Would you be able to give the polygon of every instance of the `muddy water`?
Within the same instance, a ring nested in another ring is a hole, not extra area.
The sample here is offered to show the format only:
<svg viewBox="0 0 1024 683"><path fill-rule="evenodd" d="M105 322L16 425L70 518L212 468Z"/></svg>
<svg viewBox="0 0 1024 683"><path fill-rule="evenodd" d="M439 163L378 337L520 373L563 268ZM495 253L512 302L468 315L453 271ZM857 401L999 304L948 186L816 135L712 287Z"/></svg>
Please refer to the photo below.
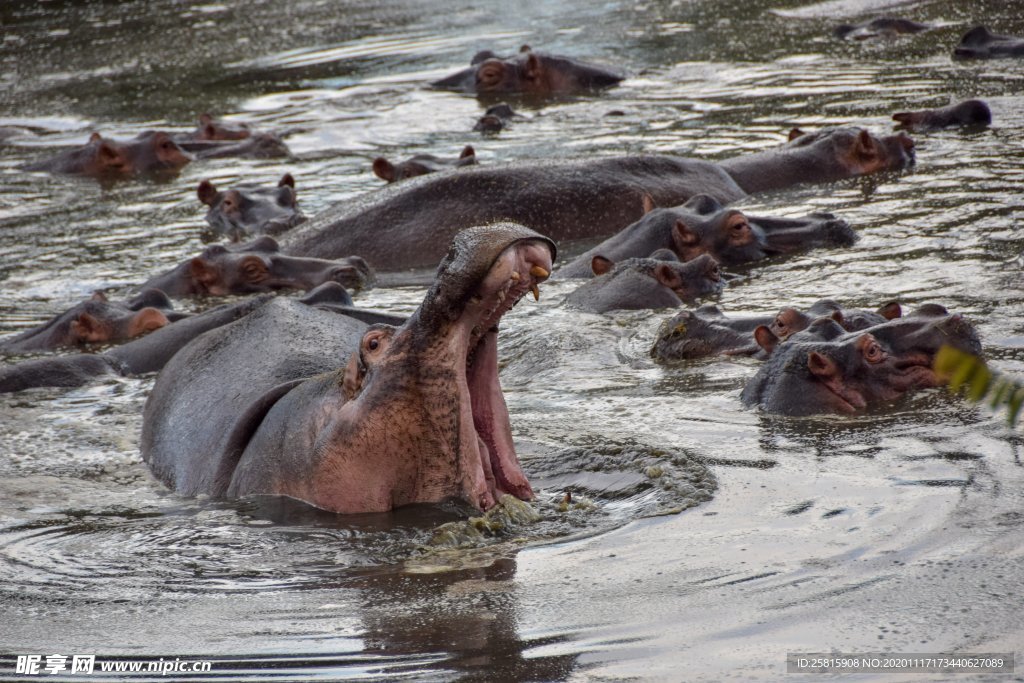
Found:
<svg viewBox="0 0 1024 683"><path fill-rule="evenodd" d="M552 283L538 304L523 301L502 324L502 376L520 454L540 496L532 510L469 525L456 504L344 519L269 499L228 504L175 497L149 478L136 450L141 410L153 378L107 380L76 390L41 390L0 397L0 651L7 654L93 652L127 657L209 655L224 678L559 680L780 679L787 651L983 652L1024 650L1020 587L1024 581L1024 479L1020 436L989 413L932 390L859 418L777 419L742 409L737 395L757 366L749 360L714 360L667 368L652 364L646 353L665 311L598 316L566 313L559 303L571 286ZM908 2L891 11L940 26L920 36L861 43L833 40L831 25L888 10L885 2L482 3L160 2L129 3L6 3L0 11L0 125L20 129L0 147L0 334L28 328L99 288L118 294L201 248L197 182L276 181L286 170L294 175L307 214L378 188L368 164L376 155L452 154L472 142L481 162L648 151L719 158L778 145L788 130L851 122L883 132L891 112L982 96L995 112L991 129L917 134L918 164L912 172L750 197L740 208L789 216L827 209L850 221L861 237L857 247L776 260L740 271L718 302L729 313L762 312L831 296L852 307L937 302L971 317L996 367L1024 374L1024 281L1021 276L1024 91L1020 61L954 63L948 55L962 31L982 20L999 33L1024 34L1020 3ZM111 186L18 171L16 166L82 142L93 129L120 138L154 127L185 131L203 110L284 132L297 160L197 162L168 183L129 182ZM511 52L524 43L623 67L631 78L605 95L521 108L526 117L494 139L469 132L483 108L474 99L424 89L424 83L463 65L477 49ZM357 303L409 312L423 290L404 288L367 291Z"/></svg>

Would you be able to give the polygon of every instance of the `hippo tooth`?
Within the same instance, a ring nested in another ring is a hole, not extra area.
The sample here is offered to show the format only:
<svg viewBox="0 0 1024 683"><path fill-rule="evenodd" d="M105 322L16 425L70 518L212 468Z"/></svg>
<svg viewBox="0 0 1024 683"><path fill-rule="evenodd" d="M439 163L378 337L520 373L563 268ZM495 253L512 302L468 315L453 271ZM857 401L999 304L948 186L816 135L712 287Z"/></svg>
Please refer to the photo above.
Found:
<svg viewBox="0 0 1024 683"><path fill-rule="evenodd" d="M537 278L546 278L550 275L549 271L538 265L533 265L530 270L530 274Z"/></svg>
<svg viewBox="0 0 1024 683"><path fill-rule="evenodd" d="M512 271L511 275L510 276L511 281L516 282L518 282L521 278L521 277L518 271Z"/></svg>
<svg viewBox="0 0 1024 683"><path fill-rule="evenodd" d="M535 301L539 301L539 290L538 286L535 283L531 285L531 287L530 291L531 291L535 299Z"/></svg>

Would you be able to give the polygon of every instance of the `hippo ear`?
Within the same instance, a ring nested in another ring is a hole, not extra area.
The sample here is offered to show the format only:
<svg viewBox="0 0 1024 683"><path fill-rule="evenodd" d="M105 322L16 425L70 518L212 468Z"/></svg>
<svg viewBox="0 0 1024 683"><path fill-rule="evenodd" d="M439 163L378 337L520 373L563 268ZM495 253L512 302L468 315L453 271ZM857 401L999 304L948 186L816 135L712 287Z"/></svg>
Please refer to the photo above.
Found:
<svg viewBox="0 0 1024 683"><path fill-rule="evenodd" d="M203 179L198 186L197 191L197 195L200 201L204 204L212 207L216 201L217 191L214 185L208 180Z"/></svg>
<svg viewBox="0 0 1024 683"><path fill-rule="evenodd" d="M95 290L92 294L90 298L91 301L102 303L108 303L108 298L102 290Z"/></svg>
<svg viewBox="0 0 1024 683"><path fill-rule="evenodd" d="M522 53L527 52L531 52L532 50L531 46L527 44L524 44L520 47L519 52Z"/></svg>
<svg viewBox="0 0 1024 683"><path fill-rule="evenodd" d="M342 386L347 401L353 400L360 392L364 374L359 352L357 349L350 357L344 372Z"/></svg>
<svg viewBox="0 0 1024 683"><path fill-rule="evenodd" d="M648 193L644 192L642 196L642 206L643 216L649 213L656 208L655 199Z"/></svg>
<svg viewBox="0 0 1024 683"><path fill-rule="evenodd" d="M672 235L674 241L678 247L677 251L681 252L687 249L691 249L700 244L701 240L700 235L689 227L683 220L677 220L673 228Z"/></svg>
<svg viewBox="0 0 1024 683"><path fill-rule="evenodd" d="M841 311L837 309L833 311L829 317L833 320L838 324L842 326L844 322L844 317Z"/></svg>
<svg viewBox="0 0 1024 683"><path fill-rule="evenodd" d="M537 55L531 51L528 51L524 72L525 78L529 80L539 80L542 74L542 67L541 62Z"/></svg>
<svg viewBox="0 0 1024 683"><path fill-rule="evenodd" d="M459 156L460 159L464 159L470 157L475 157L475 149L470 145L466 145L463 149Z"/></svg>
<svg viewBox="0 0 1024 683"><path fill-rule="evenodd" d="M391 163L382 157L374 159L372 166L373 172L380 178L390 183L395 181L395 168Z"/></svg>
<svg viewBox="0 0 1024 683"><path fill-rule="evenodd" d="M659 283L671 289L678 289L682 287L683 283L679 273L669 265L665 264L660 264L654 268L654 277Z"/></svg>
<svg viewBox="0 0 1024 683"><path fill-rule="evenodd" d="M109 336L104 326L98 319L86 312L81 312L70 324L70 332L73 343L101 342L106 340Z"/></svg>
<svg viewBox="0 0 1024 683"><path fill-rule="evenodd" d="M142 334L148 332L161 328L169 323L168 318L158 309L151 307L142 308L131 320L128 329L128 338L133 338Z"/></svg>
<svg viewBox="0 0 1024 683"><path fill-rule="evenodd" d="M809 371L815 376L822 379L829 379L838 375L838 368L836 362L828 356L812 350L808 355L807 363Z"/></svg>
<svg viewBox="0 0 1024 683"><path fill-rule="evenodd" d="M189 268L190 274L194 281L208 288L218 281L218 274L216 268L202 257L195 257L190 261Z"/></svg>
<svg viewBox="0 0 1024 683"><path fill-rule="evenodd" d="M767 326L761 325L754 329L754 338L757 343L766 353L771 354L780 340Z"/></svg>
<svg viewBox="0 0 1024 683"><path fill-rule="evenodd" d="M98 142L102 140L102 135L98 132L93 132L89 138L89 143Z"/></svg>
<svg viewBox="0 0 1024 683"><path fill-rule="evenodd" d="M204 127L210 125L214 120L212 115L204 112L199 115L198 120L200 127Z"/></svg>
<svg viewBox="0 0 1024 683"><path fill-rule="evenodd" d="M592 271L595 276L600 276L610 271L614 267L614 262L600 255L595 255L592 259L591 263Z"/></svg>
<svg viewBox="0 0 1024 683"><path fill-rule="evenodd" d="M805 132L798 128L794 128L789 131L788 137L788 141L792 141L806 134Z"/></svg>
<svg viewBox="0 0 1024 683"><path fill-rule="evenodd" d="M288 186L294 190L295 188L295 181L293 177L289 172L283 175L278 184L278 187Z"/></svg>
<svg viewBox="0 0 1024 683"><path fill-rule="evenodd" d="M854 146L854 150L855 154L861 157L870 158L877 156L877 153L874 141L870 133L865 129L861 129Z"/></svg>
<svg viewBox="0 0 1024 683"><path fill-rule="evenodd" d="M898 302L893 301L884 305L877 310L877 313L887 320L897 319L902 317L902 308Z"/></svg>

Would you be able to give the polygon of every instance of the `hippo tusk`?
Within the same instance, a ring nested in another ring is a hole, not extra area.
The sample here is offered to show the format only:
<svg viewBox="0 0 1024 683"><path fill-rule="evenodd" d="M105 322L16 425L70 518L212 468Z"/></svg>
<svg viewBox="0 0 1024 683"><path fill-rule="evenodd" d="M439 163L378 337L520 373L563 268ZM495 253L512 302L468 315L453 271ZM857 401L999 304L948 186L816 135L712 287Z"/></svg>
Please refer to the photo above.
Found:
<svg viewBox="0 0 1024 683"><path fill-rule="evenodd" d="M533 265L530 270L530 274L536 278L541 279L547 278L550 274L550 272L542 267L538 265Z"/></svg>
<svg viewBox="0 0 1024 683"><path fill-rule="evenodd" d="M540 294L538 286L536 284L532 284L530 292L531 291L535 299L535 301L539 301L539 294Z"/></svg>

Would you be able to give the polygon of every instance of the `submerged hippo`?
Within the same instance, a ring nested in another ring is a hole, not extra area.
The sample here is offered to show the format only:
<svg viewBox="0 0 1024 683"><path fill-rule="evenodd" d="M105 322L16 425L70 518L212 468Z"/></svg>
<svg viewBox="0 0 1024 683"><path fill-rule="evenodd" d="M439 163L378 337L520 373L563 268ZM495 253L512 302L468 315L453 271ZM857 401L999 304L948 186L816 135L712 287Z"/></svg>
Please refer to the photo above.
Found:
<svg viewBox="0 0 1024 683"><path fill-rule="evenodd" d="M825 319L814 322L819 329L809 334L811 328L797 334L778 346L740 395L745 405L759 407L768 412L796 416L823 413L855 413L897 398L909 391L939 385L942 381L932 368L935 354L944 343L976 355L980 353L980 344L974 328L959 315L951 315L941 306L931 305L920 308L910 315L852 333L845 332L835 321Z"/></svg>
<svg viewBox="0 0 1024 683"><path fill-rule="evenodd" d="M595 278L587 282L568 295L565 302L570 307L596 313L620 309L647 309L677 307L686 301L718 293L724 287L718 263L711 256L703 255L683 264L671 254L657 254L647 258L633 258L617 263L600 256L594 256L592 263Z"/></svg>
<svg viewBox="0 0 1024 683"><path fill-rule="evenodd" d="M461 152L458 158L451 160L442 159L433 155L425 154L416 155L405 161L397 164L393 164L383 157L377 157L372 164L372 169L375 175L389 183L405 179L437 172L449 168L457 168L477 164L474 147L466 145Z"/></svg>
<svg viewBox="0 0 1024 683"><path fill-rule="evenodd" d="M487 133L497 133L509 125L514 118L522 116L517 113L506 103L500 103L490 107L486 110L484 115L479 118L474 126L473 130L478 132Z"/></svg>
<svg viewBox="0 0 1024 683"><path fill-rule="evenodd" d="M245 139L251 136L253 132L249 125L243 122L228 122L215 118L207 112L199 115L196 129L191 132L175 136L176 140L185 147L190 142L203 141L236 141Z"/></svg>
<svg viewBox="0 0 1024 683"><path fill-rule="evenodd" d="M59 348L121 342L160 328L185 315L174 311L166 294L158 289L146 288L127 302L110 302L102 292L97 291L87 300L78 304L37 327L0 340L0 353L17 354L55 350Z"/></svg>
<svg viewBox="0 0 1024 683"><path fill-rule="evenodd" d="M238 241L248 236L263 234L279 234L305 221L306 217L298 208L294 177L286 173L274 188L267 188L244 185L220 191L208 180L201 181L197 188L197 196L202 203L209 207L205 218L214 234L227 237L233 241Z"/></svg>
<svg viewBox="0 0 1024 683"><path fill-rule="evenodd" d="M968 31L954 50L954 57L982 59L1006 57L1019 57L1024 56L1024 39L1017 37L993 34L986 26L977 26Z"/></svg>
<svg viewBox="0 0 1024 683"><path fill-rule="evenodd" d="M683 311L662 323L650 353L655 360L668 363L717 355L745 355L766 358L778 343L808 328L814 320L825 317L838 324L847 332L862 330L902 316L899 303L891 302L874 311L842 308L836 301L820 300L804 311L787 306L775 314L737 317L728 317L716 306L706 305L692 311Z"/></svg>
<svg viewBox="0 0 1024 683"><path fill-rule="evenodd" d="M381 189L354 202L348 201L327 209L286 236L281 249L295 255L331 258L359 254L379 272L433 267L443 255L443 246L461 229L508 219L532 227L559 242L606 237L639 220L650 206L678 206L697 194L706 194L722 204L752 193L804 182L826 182L877 171L903 168L913 162L913 142L904 134L879 139L860 129L839 128L803 135L777 150L743 156L716 163L671 156L632 156L512 163L498 166L472 167L432 174ZM622 256L605 254L616 260Z"/></svg>
<svg viewBox="0 0 1024 683"><path fill-rule="evenodd" d="M525 44L515 56L501 59L491 51L480 52L472 59L470 67L433 83L433 87L483 95L504 95L514 93L537 97L543 97L599 90L616 85L623 80L624 76L606 68L582 62L569 57L553 55L533 50Z"/></svg>
<svg viewBox="0 0 1024 683"><path fill-rule="evenodd" d="M824 246L850 246L858 237L846 222L826 213L812 214L804 218L791 219L747 216L738 210L725 208L710 195L697 195L684 204L674 208L652 209L639 220L586 252L558 270L559 277L590 277L591 261L598 255L615 261L637 257L657 249L667 249L684 262L706 253L723 264L734 265L759 260L771 255Z"/></svg>
<svg viewBox="0 0 1024 683"><path fill-rule="evenodd" d="M988 126L992 120L992 115L989 106L982 100L973 99L960 102L943 108L905 112L894 113L891 118L898 122L900 127L910 130L925 131L957 126Z"/></svg>
<svg viewBox="0 0 1024 683"><path fill-rule="evenodd" d="M249 315L274 299L273 295L263 295L234 303L222 305L199 314L176 320L142 337L98 354L77 354L29 360L14 364L0 366L0 392L14 392L37 387L74 387L86 384L98 377L109 375L132 376L159 370L179 350L198 335ZM369 310L354 308L350 297L340 285L332 282L325 284L296 301L307 306L373 323L399 324L405 320L401 317Z"/></svg>
<svg viewBox="0 0 1024 683"><path fill-rule="evenodd" d="M169 176L175 174L192 160L192 156L178 145L169 134L158 131L148 131L126 141L117 141L102 137L99 133L93 133L85 145L64 152L53 158L21 166L23 170L87 176L102 180L116 180L148 175L155 176Z"/></svg>
<svg viewBox="0 0 1024 683"><path fill-rule="evenodd" d="M236 140L195 140L182 145L194 154L196 159L202 160L222 158L248 158L259 159L290 158L292 154L290 149L278 135L271 133L253 133L252 135Z"/></svg>
<svg viewBox="0 0 1024 683"><path fill-rule="evenodd" d="M260 493L288 495L327 510L346 513L385 511L405 504L437 502L454 495L482 509L491 508L504 493L528 500L533 495L513 448L508 414L498 381L497 336L500 317L549 275L556 248L550 240L522 226L507 223L464 230L455 239L420 307L401 327L367 326L342 318L326 318L282 300L200 338L179 352L158 377L145 409L141 451L157 478L181 493L234 497Z"/></svg>
<svg viewBox="0 0 1024 683"><path fill-rule="evenodd" d="M233 247L212 244L197 256L187 260L170 270L149 280L142 287L157 288L174 297L221 296L265 292L286 289L310 290L326 282L336 282L349 289L359 290L371 286L375 275L360 256L330 261L319 259L288 256L280 253L277 242L272 237L264 236L251 242Z"/></svg>
<svg viewBox="0 0 1024 683"><path fill-rule="evenodd" d="M879 37L891 38L903 34L915 34L931 29L930 25L895 17L879 17L874 19L857 24L841 24L834 29L834 33L838 38L858 40L864 40Z"/></svg>

